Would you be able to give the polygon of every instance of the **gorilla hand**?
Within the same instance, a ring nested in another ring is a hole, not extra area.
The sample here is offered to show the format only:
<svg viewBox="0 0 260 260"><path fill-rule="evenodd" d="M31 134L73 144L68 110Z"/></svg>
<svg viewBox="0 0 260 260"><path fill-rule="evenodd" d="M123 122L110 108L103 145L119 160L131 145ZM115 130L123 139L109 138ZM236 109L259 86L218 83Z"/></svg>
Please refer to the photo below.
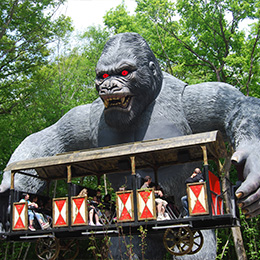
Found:
<svg viewBox="0 0 260 260"><path fill-rule="evenodd" d="M260 149L260 141L255 139L254 140L246 141L242 142L238 147L236 151L233 155L231 159L232 163L239 165L244 164L243 176L245 180L237 190L236 192L236 196L239 200L238 201L238 205L242 208L242 212L246 215L247 218L254 217L260 214L260 153L259 155Z"/></svg>

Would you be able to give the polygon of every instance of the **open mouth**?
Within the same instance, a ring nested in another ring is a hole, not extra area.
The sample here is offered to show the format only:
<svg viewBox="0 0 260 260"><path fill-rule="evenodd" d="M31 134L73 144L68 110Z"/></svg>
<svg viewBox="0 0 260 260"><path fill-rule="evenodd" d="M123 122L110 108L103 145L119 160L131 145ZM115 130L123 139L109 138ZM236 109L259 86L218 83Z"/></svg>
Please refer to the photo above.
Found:
<svg viewBox="0 0 260 260"><path fill-rule="evenodd" d="M102 99L104 103L106 109L109 108L114 107L127 108L130 103L132 96L124 96L118 97L120 96L116 96L114 97L102 97Z"/></svg>

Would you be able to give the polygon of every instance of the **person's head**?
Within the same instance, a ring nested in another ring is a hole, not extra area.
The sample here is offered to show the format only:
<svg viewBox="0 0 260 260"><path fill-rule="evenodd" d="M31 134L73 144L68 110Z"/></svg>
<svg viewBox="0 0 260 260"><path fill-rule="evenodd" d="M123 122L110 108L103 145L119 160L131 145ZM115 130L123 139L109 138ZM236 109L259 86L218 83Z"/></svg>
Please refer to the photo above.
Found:
<svg viewBox="0 0 260 260"><path fill-rule="evenodd" d="M29 200L29 194L27 193L22 193L22 199Z"/></svg>
<svg viewBox="0 0 260 260"><path fill-rule="evenodd" d="M87 196L88 194L87 189L85 188L83 189L82 189L78 196Z"/></svg>
<svg viewBox="0 0 260 260"><path fill-rule="evenodd" d="M144 179L144 180L148 185L152 182L152 178L150 176L146 176Z"/></svg>
<svg viewBox="0 0 260 260"><path fill-rule="evenodd" d="M105 202L109 202L111 200L111 196L112 195L108 194L104 196L104 200Z"/></svg>
<svg viewBox="0 0 260 260"><path fill-rule="evenodd" d="M200 168L195 168L194 171L195 174L200 174L201 172Z"/></svg>
<svg viewBox="0 0 260 260"><path fill-rule="evenodd" d="M33 203L34 202L37 202L38 200L38 198L35 194L32 198Z"/></svg>

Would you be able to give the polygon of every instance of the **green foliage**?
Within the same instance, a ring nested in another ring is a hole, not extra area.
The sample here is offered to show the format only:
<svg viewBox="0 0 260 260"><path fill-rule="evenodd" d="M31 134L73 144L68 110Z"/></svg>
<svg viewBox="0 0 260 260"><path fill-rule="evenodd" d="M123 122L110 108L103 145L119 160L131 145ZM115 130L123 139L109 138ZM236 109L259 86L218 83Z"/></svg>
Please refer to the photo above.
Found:
<svg viewBox="0 0 260 260"><path fill-rule="evenodd" d="M54 11L63 2L54 0L38 1L16 1L3 0L0 4L0 65L0 120L2 131L1 130L0 153L0 169L2 170L6 164L11 154L19 143L28 135L41 129L48 125L46 118L47 113L41 108L49 106L45 103L42 107L37 106L41 98L37 99L36 97L39 91L43 89L44 84L39 85L35 85L35 78L44 63L45 65L50 51L48 46L57 36L62 37L68 32L72 30L69 19L62 16L54 20L52 17ZM52 122L54 121L53 116L50 115Z"/></svg>
<svg viewBox="0 0 260 260"><path fill-rule="evenodd" d="M251 219L246 219L244 215L241 214L241 228L243 236L244 243L246 250L248 258L253 260L260 259L259 253L260 251L260 243L259 239L260 235L260 218L259 216Z"/></svg>
<svg viewBox="0 0 260 260"><path fill-rule="evenodd" d="M138 29L138 25L135 21L135 16L131 16L126 10L126 5L125 7L124 3L115 8L115 10L111 9L112 10L108 11L104 17L104 21L107 26L112 29L112 32L116 34L126 32L136 32Z"/></svg>
<svg viewBox="0 0 260 260"><path fill-rule="evenodd" d="M138 245L141 247L142 259L146 259L143 257L145 256L145 252L147 247L147 244L145 238L146 240L148 230L146 229L142 226L141 225L138 229L138 230L140 233L139 237L141 238L141 243Z"/></svg>
<svg viewBox="0 0 260 260"><path fill-rule="evenodd" d="M25 77L13 84L13 89L21 88L26 89L22 96L26 94L26 98L18 100L16 104L9 113L3 114L0 118L0 122L3 128L1 132L0 151L0 169L3 170L7 162L14 150L25 137L33 133L45 128L59 120L62 116L72 108L76 106L92 102L97 98L97 94L94 83L96 63L107 40L108 34L104 29L91 27L84 34L77 36L80 42L77 46L71 47L67 38L68 36L59 39L57 45L53 51L53 56L55 53L55 58L47 64L38 67L29 77Z"/></svg>
<svg viewBox="0 0 260 260"><path fill-rule="evenodd" d="M258 96L259 76L259 30L260 26L259 11L259 1L255 0L245 1L208 1L180 0L176 1L162 0L137 0L137 7L135 16L130 16L126 11L124 5L118 7L106 15L104 22L114 33L129 31L134 31L139 33L147 40L160 62L164 70L185 81L190 84L206 81L220 81L229 83L238 87L247 94ZM253 21L247 32L243 26L248 20Z"/></svg>
<svg viewBox="0 0 260 260"><path fill-rule="evenodd" d="M231 233L230 229L218 229L216 230L217 244L217 258L215 259L229 259L231 260L236 259L236 254L232 237L232 233Z"/></svg>
<svg viewBox="0 0 260 260"><path fill-rule="evenodd" d="M63 36L67 31L72 29L70 25L70 19L61 16L55 20L52 19L53 11L63 2L59 0L33 1L26 0L24 1L18 1L2 0L0 6L0 58L0 94L1 98L0 103L0 114L6 114L11 113L12 109L22 102L26 101L31 92L30 88L27 84L33 72L37 71L38 67L46 63L49 52L47 45L53 41L56 35ZM49 11L46 13L47 7Z"/></svg>
<svg viewBox="0 0 260 260"><path fill-rule="evenodd" d="M256 217L251 219L246 219L244 215L240 213L241 223L241 230L244 244L246 252L248 259L253 259L255 260L260 259L259 253L260 251L260 244L259 240L260 232L260 226L259 222L260 218ZM232 237L232 234L229 229L219 229L216 231L217 239L217 244L218 252L217 250L218 255L217 259L221 259L232 260L237 258Z"/></svg>
<svg viewBox="0 0 260 260"><path fill-rule="evenodd" d="M31 249L33 248L35 243L21 242L12 242L0 241L0 259L6 259L10 260L25 259L30 260L35 259L35 251Z"/></svg>

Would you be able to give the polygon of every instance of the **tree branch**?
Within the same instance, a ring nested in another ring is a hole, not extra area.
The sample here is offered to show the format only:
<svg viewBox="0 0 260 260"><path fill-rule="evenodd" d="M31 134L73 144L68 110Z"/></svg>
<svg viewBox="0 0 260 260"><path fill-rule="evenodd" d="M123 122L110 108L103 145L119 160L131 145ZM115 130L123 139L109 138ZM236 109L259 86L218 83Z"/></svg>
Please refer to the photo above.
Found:
<svg viewBox="0 0 260 260"><path fill-rule="evenodd" d="M260 19L258 22L258 28L256 38L251 52L250 65L249 74L248 79L246 85L247 96L249 96L249 86L252 76L253 65L255 60L254 57L254 53L256 49L257 44L260 38Z"/></svg>
<svg viewBox="0 0 260 260"><path fill-rule="evenodd" d="M19 0L15 0L13 5L7 18L7 22L4 24L2 28L4 29L0 32L0 40L1 40L5 33L12 19L14 12L16 5L17 7L18 1Z"/></svg>
<svg viewBox="0 0 260 260"><path fill-rule="evenodd" d="M172 68L171 67L169 63L170 60L166 52L165 51L163 44L161 40L160 34L159 33L157 23L156 25L156 29L157 35L159 39L161 47L165 56L167 60L168 66L170 70L171 74L173 74Z"/></svg>
<svg viewBox="0 0 260 260"><path fill-rule="evenodd" d="M170 31L166 28L160 24L158 23L159 26L164 30L173 36L177 41L181 43L184 47L185 48L193 54L199 59L203 61L209 65L209 67L211 67L215 72L216 70L216 68L213 63L206 59L202 57L196 52L187 44L180 39L174 32Z"/></svg>

